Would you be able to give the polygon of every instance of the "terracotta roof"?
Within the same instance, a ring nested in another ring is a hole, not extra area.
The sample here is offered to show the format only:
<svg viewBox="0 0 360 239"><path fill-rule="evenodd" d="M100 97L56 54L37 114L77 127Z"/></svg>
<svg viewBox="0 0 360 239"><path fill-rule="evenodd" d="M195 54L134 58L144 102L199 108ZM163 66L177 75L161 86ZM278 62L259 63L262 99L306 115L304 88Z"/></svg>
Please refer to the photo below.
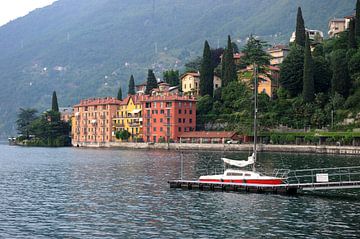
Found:
<svg viewBox="0 0 360 239"><path fill-rule="evenodd" d="M269 70L276 71L280 71L280 68L275 66L270 65L269 67L268 65Z"/></svg>
<svg viewBox="0 0 360 239"><path fill-rule="evenodd" d="M121 103L121 101L115 98L111 97L108 97L104 98L93 98L81 100L79 104L73 106L76 107L88 106L103 105L120 105Z"/></svg>
<svg viewBox="0 0 360 239"><path fill-rule="evenodd" d="M200 77L200 73L196 72L189 72L182 74L180 77L181 79L187 75L190 75L194 77Z"/></svg>
<svg viewBox="0 0 360 239"><path fill-rule="evenodd" d="M135 86L146 86L147 84L145 81L144 83L138 84Z"/></svg>
<svg viewBox="0 0 360 239"><path fill-rule="evenodd" d="M235 59L239 59L244 56L245 56L245 54L241 52L242 53L237 53L233 54L233 58Z"/></svg>
<svg viewBox="0 0 360 239"><path fill-rule="evenodd" d="M236 135L236 132L230 131L191 131L189 132L184 132L179 135L179 137L184 138L231 138Z"/></svg>
<svg viewBox="0 0 360 239"><path fill-rule="evenodd" d="M168 95L154 96L144 95L144 96L140 101L144 102L161 101L191 101L195 102L196 101L195 97L189 96L182 96L174 94L170 94Z"/></svg>
<svg viewBox="0 0 360 239"><path fill-rule="evenodd" d="M284 50L290 50L289 46L285 45L276 45L272 46L272 47L267 50L269 51Z"/></svg>

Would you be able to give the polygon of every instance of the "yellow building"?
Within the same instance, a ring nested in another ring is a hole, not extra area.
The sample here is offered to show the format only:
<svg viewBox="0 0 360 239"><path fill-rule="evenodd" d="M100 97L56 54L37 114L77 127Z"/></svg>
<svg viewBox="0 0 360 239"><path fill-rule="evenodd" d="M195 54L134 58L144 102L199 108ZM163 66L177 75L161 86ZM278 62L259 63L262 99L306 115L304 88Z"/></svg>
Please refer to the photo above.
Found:
<svg viewBox="0 0 360 239"><path fill-rule="evenodd" d="M139 95L129 95L121 101L119 108L116 113L116 118L113 119L114 123L114 132L113 136L115 140L115 135L117 131L121 131L124 130L128 131L131 135L129 139L131 141L136 141L142 138L142 129L143 125L142 110L141 102L140 101L143 96Z"/></svg>
<svg viewBox="0 0 360 239"><path fill-rule="evenodd" d="M288 46L284 45L277 45L270 48L267 51L267 52L271 57L270 61L270 65L277 66L281 64L286 57L290 51L290 49Z"/></svg>
<svg viewBox="0 0 360 239"><path fill-rule="evenodd" d="M266 70L266 74L262 73L258 74L258 92L259 94L264 93L268 95L270 97L274 97L274 95L279 86L278 82L280 69L278 67L272 66L268 66ZM242 70L238 71L238 79L241 81L246 83L251 88L253 88L253 83L251 80L253 77L253 67L251 66L247 66L247 68Z"/></svg>
<svg viewBox="0 0 360 239"><path fill-rule="evenodd" d="M198 96L200 95L200 73L189 72L184 74L180 77L180 78L182 89L185 95ZM214 74L213 83L214 87L214 91L222 86L222 79Z"/></svg>
<svg viewBox="0 0 360 239"><path fill-rule="evenodd" d="M199 88L200 82L200 75L199 73L189 72L184 74L180 77L182 89L185 95L189 95L198 96L200 93L200 86Z"/></svg>

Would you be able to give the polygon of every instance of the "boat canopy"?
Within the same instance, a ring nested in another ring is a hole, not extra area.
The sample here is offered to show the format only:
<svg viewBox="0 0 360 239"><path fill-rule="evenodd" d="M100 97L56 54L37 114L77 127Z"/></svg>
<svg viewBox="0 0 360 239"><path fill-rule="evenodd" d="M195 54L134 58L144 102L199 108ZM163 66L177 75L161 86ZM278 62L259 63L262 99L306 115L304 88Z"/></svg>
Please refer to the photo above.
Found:
<svg viewBox="0 0 360 239"><path fill-rule="evenodd" d="M240 167L245 167L254 163L255 162L255 158L254 153L252 155L248 157L248 160L234 160L226 158L222 158L222 159L224 162L225 163L233 166Z"/></svg>

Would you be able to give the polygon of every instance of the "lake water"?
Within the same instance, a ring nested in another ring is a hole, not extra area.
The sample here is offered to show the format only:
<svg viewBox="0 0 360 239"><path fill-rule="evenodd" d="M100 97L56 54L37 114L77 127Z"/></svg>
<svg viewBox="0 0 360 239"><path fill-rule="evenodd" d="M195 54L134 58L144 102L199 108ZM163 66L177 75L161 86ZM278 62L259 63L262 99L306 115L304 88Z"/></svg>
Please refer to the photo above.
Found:
<svg viewBox="0 0 360 239"><path fill-rule="evenodd" d="M179 178L180 174L180 154L175 151L160 151L104 149L58 148L33 148L17 147L0 144L0 238L295 238L355 238L360 236L360 193L352 191L327 195L314 195L286 196L267 194L231 193L170 189L166 180ZM341 156L270 154L261 154L258 163L258 169L270 171L275 167L288 168L306 168L336 166L360 165L360 157ZM184 178L195 179L206 170L221 166L220 158L224 153L187 151L183 153L184 163ZM239 158L247 156L247 153L232 153L223 156Z"/></svg>

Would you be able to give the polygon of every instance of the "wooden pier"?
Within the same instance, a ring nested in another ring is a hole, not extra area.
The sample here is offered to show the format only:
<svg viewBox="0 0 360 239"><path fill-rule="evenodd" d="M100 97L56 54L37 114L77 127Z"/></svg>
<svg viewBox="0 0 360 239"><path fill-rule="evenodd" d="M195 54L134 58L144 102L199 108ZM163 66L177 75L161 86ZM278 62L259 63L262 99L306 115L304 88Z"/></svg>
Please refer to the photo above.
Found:
<svg viewBox="0 0 360 239"><path fill-rule="evenodd" d="M298 170L289 171L286 182L287 183L274 185L266 184L229 183L227 182L203 182L196 180L169 180L170 188L192 189L213 191L236 192L270 193L292 195L305 191L333 190L356 189L360 189L360 166L355 167L325 168ZM280 172L285 172L281 169L274 172L275 177Z"/></svg>

